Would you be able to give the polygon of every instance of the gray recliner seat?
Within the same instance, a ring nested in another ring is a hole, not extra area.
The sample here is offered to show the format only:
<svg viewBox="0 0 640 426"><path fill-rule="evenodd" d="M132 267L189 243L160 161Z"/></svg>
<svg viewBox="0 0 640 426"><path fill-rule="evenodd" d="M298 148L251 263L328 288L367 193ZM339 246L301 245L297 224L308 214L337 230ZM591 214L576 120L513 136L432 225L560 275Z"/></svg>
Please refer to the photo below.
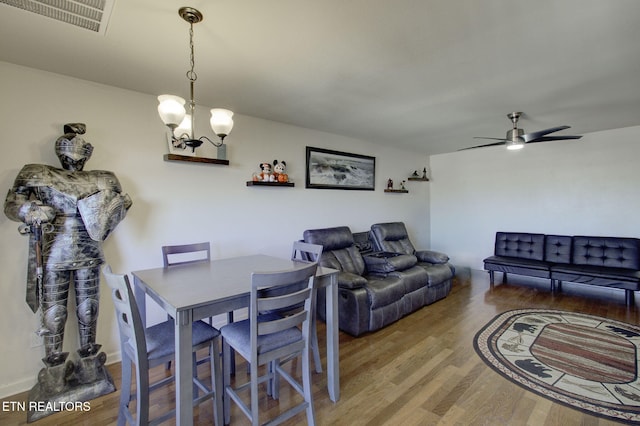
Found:
<svg viewBox="0 0 640 426"><path fill-rule="evenodd" d="M386 252L409 254L416 256L418 261L417 265L421 266L428 274L428 288L426 304L430 304L447 296L451 289L452 279L455 274L455 269L452 265L448 263L449 257L443 253L431 250L416 250L409 238L404 222L391 222L389 223L379 223L371 226L371 240L375 250Z"/></svg>

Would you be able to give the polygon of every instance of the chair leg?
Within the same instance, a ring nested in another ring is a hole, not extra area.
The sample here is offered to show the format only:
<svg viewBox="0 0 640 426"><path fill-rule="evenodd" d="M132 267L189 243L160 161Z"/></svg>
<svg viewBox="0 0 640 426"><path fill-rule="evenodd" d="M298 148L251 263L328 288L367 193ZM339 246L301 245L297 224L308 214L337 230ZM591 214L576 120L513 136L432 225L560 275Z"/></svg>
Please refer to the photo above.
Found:
<svg viewBox="0 0 640 426"><path fill-rule="evenodd" d="M313 355L315 367L315 371L318 373L322 373L322 367L319 350L317 330L317 314L316 310L317 308L314 302L314 306L311 307L310 315L311 323L311 330L310 343ZM317 300L316 296L317 294L317 289L314 288L313 291L314 295L313 296L314 300Z"/></svg>
<svg viewBox="0 0 640 426"><path fill-rule="evenodd" d="M231 356L230 360L231 364L230 363L231 373L235 375L236 370L235 359L235 354L233 349L231 349ZM231 311L227 313L227 323L230 324L234 322L234 313L235 312Z"/></svg>
<svg viewBox="0 0 640 426"><path fill-rule="evenodd" d="M222 338L223 354L222 358L223 370L223 379L222 396L223 402L224 424L227 425L230 423L230 397L227 392L227 388L230 387L231 367L231 363L230 359L231 353L231 349L228 343Z"/></svg>
<svg viewBox="0 0 640 426"><path fill-rule="evenodd" d="M270 367L271 371L271 377L270 381L271 395L274 400L279 400L280 379L280 375L278 373L278 368L280 364L280 360L275 360L270 363L269 369Z"/></svg>
<svg viewBox="0 0 640 426"><path fill-rule="evenodd" d="M213 400L215 424L218 425L223 425L223 409L222 394L224 393L224 389L222 385L222 374L220 364L221 362L218 342L219 338L213 341L210 347L210 349L211 379L212 377L211 385L214 392Z"/></svg>
<svg viewBox="0 0 640 426"><path fill-rule="evenodd" d="M302 377L303 383L304 399L307 403L306 413L307 417L307 422L309 426L315 426L315 417L312 394L311 375L310 363L309 358L308 347L303 351L302 358Z"/></svg>
<svg viewBox="0 0 640 426"><path fill-rule="evenodd" d="M136 420L138 424L145 425L149 423L149 373L148 366L136 365L136 390L137 394L136 409L137 413Z"/></svg>
<svg viewBox="0 0 640 426"><path fill-rule="evenodd" d="M197 360L197 356L196 351L192 352L192 367L193 377L197 379L197 364L198 366ZM194 381L193 388L193 397L194 399L198 397L199 388L198 387Z"/></svg>
<svg viewBox="0 0 640 426"><path fill-rule="evenodd" d="M259 399L258 390L259 389L258 384L258 369L257 362L251 364L250 393L250 402L251 418L252 426L259 426L259 407L258 403Z"/></svg>
<svg viewBox="0 0 640 426"><path fill-rule="evenodd" d="M316 373L322 373L322 366L320 356L318 339L316 321L314 320L311 325L311 340L310 342L314 360L315 368Z"/></svg>
<svg viewBox="0 0 640 426"><path fill-rule="evenodd" d="M119 426L124 426L126 423L126 417L124 411L129 409L128 408L131 396L132 376L132 363L130 359L124 355L124 350L121 362L121 391L118 415L117 424Z"/></svg>

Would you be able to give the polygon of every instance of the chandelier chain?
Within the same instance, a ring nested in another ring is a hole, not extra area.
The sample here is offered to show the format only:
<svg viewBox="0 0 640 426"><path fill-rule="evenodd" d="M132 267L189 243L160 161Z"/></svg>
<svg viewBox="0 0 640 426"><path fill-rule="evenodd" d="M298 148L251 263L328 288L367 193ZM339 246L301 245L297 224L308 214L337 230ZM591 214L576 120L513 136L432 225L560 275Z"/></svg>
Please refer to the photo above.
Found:
<svg viewBox="0 0 640 426"><path fill-rule="evenodd" d="M194 70L195 66L194 46L193 37L194 32L193 29L193 23L190 23L189 37L190 39L190 69L186 74L189 80L193 82L197 79L197 75Z"/></svg>

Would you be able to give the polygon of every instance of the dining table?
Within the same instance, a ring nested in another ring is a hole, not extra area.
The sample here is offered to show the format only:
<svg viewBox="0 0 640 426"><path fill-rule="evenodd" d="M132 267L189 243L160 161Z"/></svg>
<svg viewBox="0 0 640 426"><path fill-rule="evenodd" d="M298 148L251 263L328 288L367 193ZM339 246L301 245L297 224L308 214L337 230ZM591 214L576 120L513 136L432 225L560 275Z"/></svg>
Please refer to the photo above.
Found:
<svg viewBox="0 0 640 426"><path fill-rule="evenodd" d="M146 327L146 295L175 320L175 335L176 425L193 425L193 405L192 324L196 321L240 309L250 307L251 276L252 272L276 272L304 267L308 262L281 258L268 255L255 254L187 264L133 271L134 293L143 323ZM318 291L326 291L326 313L327 386L330 399L334 402L338 402L340 395L339 372L338 287L337 282L338 270L318 266L315 280Z"/></svg>

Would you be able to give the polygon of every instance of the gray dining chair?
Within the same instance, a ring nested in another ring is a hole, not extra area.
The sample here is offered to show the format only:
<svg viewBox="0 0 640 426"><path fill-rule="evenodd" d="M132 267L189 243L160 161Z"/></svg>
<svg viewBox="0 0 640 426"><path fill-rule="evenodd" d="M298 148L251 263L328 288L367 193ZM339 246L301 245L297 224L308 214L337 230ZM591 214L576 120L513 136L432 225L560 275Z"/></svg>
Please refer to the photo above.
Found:
<svg viewBox="0 0 640 426"><path fill-rule="evenodd" d="M292 251L291 259L295 260L319 263L323 248L322 245L313 244L300 241L294 241ZM318 373L323 373L319 349L316 318L317 318L316 307L314 303L311 314L312 321L311 328L311 348L314 360L315 370ZM314 287L314 292L317 291ZM314 296L314 300L316 300L315 295Z"/></svg>
<svg viewBox="0 0 640 426"><path fill-rule="evenodd" d="M211 262L211 250L209 242L202 242L200 243L196 243L177 245L168 245L162 246L163 262L165 269L173 266L189 264L201 262ZM227 315L227 320L229 323L233 322L233 312L229 312ZM209 325L213 323L212 318L209 318Z"/></svg>
<svg viewBox="0 0 640 426"><path fill-rule="evenodd" d="M302 402L286 410L270 421L270 424L277 424L305 410L309 426L315 423L311 384L311 375L309 355L311 324L311 312L314 301L314 278L318 264L314 262L297 269L275 272L252 272L249 315L248 319L229 324L221 328L223 340L223 362L224 390L223 397L225 424L230 422L230 403L232 399L255 426L260 424L258 385L267 381L269 388L276 377L284 378L303 398ZM228 361L232 348L250 363L250 380L242 384L235 383L235 387L231 386L231 369ZM283 365L300 357L302 366L302 384L282 367ZM294 314L284 317L270 313L262 314L297 306L304 302L304 309ZM248 389L250 393L250 405L245 403L241 393ZM266 365L263 376L259 376L258 367ZM277 386L272 393L275 400L279 394ZM297 285L298 283L306 283L301 290Z"/></svg>
<svg viewBox="0 0 640 426"><path fill-rule="evenodd" d="M168 245L162 246L163 264L164 268L182 265L211 261L211 251L210 242L195 243L175 245ZM234 316L233 311L226 314L228 323L233 322ZM197 361L198 365L208 361L208 358L203 358ZM213 318L209 317L207 322L213 326ZM170 369L172 362L168 362L165 368Z"/></svg>
<svg viewBox="0 0 640 426"><path fill-rule="evenodd" d="M124 426L127 422L131 425L154 425L164 422L175 415L175 408L151 420L149 412L149 398L152 391L175 380L173 375L151 383L149 377L149 370L170 360L175 357L175 332L173 319L145 328L143 325L127 275L113 273L109 265L102 268L105 279L112 292L120 338L122 379L117 425ZM216 425L222 425L223 416L222 407L222 393L223 393L219 351L220 331L203 322L196 322L193 326L192 342L193 352L207 347L210 356L211 380L210 386L198 379L196 367L194 364L194 406L212 398ZM132 366L135 366L136 393L132 394ZM136 400L136 413L135 418L129 408L130 401Z"/></svg>

